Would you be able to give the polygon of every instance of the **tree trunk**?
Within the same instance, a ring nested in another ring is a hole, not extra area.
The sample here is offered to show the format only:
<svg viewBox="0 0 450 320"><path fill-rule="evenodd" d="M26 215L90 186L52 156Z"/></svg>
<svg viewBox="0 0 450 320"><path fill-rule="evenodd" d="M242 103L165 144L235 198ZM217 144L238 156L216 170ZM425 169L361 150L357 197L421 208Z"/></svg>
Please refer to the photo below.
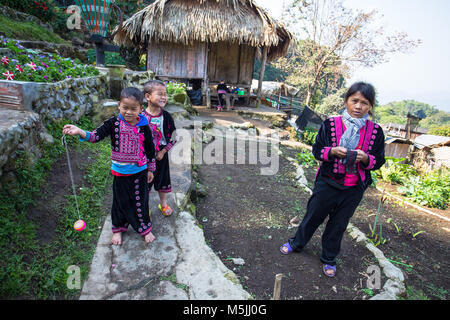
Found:
<svg viewBox="0 0 450 320"><path fill-rule="evenodd" d="M312 109L310 105L310 104L312 97L313 93L315 90L316 85L314 84L313 84L308 88L307 95L305 102L305 105Z"/></svg>

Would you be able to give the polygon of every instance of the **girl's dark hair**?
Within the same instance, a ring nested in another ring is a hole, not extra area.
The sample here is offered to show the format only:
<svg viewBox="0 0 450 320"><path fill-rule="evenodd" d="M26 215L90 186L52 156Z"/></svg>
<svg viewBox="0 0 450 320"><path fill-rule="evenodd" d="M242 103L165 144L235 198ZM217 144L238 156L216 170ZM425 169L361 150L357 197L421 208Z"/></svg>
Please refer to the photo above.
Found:
<svg viewBox="0 0 450 320"><path fill-rule="evenodd" d="M358 92L359 92L368 100L372 107L374 107L376 102L375 95L376 97L376 93L374 88L371 84L363 82L356 82L348 89L345 95L344 100L346 103L350 96Z"/></svg>
<svg viewBox="0 0 450 320"><path fill-rule="evenodd" d="M120 96L120 100L121 100L125 98L133 98L141 104L143 103L143 100L144 96L141 90L138 89L134 87L127 87L122 90Z"/></svg>
<svg viewBox="0 0 450 320"><path fill-rule="evenodd" d="M151 94L155 87L160 86L161 86L165 87L165 83L159 80L150 80L144 84L144 94L149 93L147 94Z"/></svg>

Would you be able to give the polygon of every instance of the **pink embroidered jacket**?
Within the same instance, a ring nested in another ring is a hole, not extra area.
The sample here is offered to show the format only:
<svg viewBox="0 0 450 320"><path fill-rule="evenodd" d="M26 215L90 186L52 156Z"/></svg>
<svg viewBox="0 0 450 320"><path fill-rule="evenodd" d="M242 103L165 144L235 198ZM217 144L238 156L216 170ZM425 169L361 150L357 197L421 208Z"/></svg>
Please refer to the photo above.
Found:
<svg viewBox="0 0 450 320"><path fill-rule="evenodd" d="M312 149L313 154L318 161L319 159L322 163L316 176L321 176L329 178L338 184L343 185L346 173L345 165L341 163L340 158L329 156L330 148L338 146L342 135L346 129L341 116L329 118L323 122L319 131ZM373 182L370 174L370 170L378 170L385 162L385 151L384 134L381 127L377 124L367 119L365 126L360 129L360 141L357 147L367 153L369 158L369 162L366 167L363 163L357 163L357 170L364 189Z"/></svg>
<svg viewBox="0 0 450 320"><path fill-rule="evenodd" d="M173 147L176 142L173 138L173 133L176 129L174 120L172 116L171 116L169 112L163 109L161 114L155 117L163 116L164 120L162 126L163 124L163 129L164 137L167 145L161 146L159 142L161 138L161 132L158 131L155 126L151 124L151 119L152 117L145 109L142 114L146 117L150 125L153 136L153 140L155 147L156 151L162 150L163 148L167 150L167 153Z"/></svg>
<svg viewBox="0 0 450 320"><path fill-rule="evenodd" d="M117 115L105 121L100 127L91 132L88 141L94 143L100 141L109 135L111 138L111 149L112 147L111 159L115 161L126 163L138 163L139 166L148 165L148 170L152 171L156 171L155 147L154 147L152 134L148 125L148 122L144 116L141 116L141 121L134 127L128 125L125 121L121 120Z"/></svg>

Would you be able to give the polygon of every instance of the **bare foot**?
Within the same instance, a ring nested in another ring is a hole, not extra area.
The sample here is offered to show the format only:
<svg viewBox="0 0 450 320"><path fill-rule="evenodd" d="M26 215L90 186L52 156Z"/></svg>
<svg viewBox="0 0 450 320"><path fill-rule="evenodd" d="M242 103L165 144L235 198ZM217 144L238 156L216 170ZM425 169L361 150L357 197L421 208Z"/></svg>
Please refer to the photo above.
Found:
<svg viewBox="0 0 450 320"><path fill-rule="evenodd" d="M154 241L156 239L154 235L151 232L149 233L147 235L146 234L144 238L146 242L146 243L150 243Z"/></svg>
<svg viewBox="0 0 450 320"><path fill-rule="evenodd" d="M122 233L120 232L116 232L118 233L114 233L112 239L111 238L111 243L114 245L121 245L122 241Z"/></svg>

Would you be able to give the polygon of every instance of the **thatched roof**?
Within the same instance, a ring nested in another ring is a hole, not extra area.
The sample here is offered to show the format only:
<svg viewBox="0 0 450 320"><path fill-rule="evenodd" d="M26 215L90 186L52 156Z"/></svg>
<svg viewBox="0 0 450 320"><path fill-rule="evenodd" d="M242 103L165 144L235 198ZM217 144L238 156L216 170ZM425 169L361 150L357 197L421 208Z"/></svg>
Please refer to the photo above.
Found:
<svg viewBox="0 0 450 320"><path fill-rule="evenodd" d="M268 59L271 60L286 54L290 42L293 38L292 34L280 23L270 17L267 11L256 5L253 0L158 0L135 14L123 23L122 29L115 35L114 40L118 45L131 46L146 48L150 42L156 42L165 41L189 45L197 41L202 42L208 41L212 43L224 41L250 45L256 47L269 46Z"/></svg>

